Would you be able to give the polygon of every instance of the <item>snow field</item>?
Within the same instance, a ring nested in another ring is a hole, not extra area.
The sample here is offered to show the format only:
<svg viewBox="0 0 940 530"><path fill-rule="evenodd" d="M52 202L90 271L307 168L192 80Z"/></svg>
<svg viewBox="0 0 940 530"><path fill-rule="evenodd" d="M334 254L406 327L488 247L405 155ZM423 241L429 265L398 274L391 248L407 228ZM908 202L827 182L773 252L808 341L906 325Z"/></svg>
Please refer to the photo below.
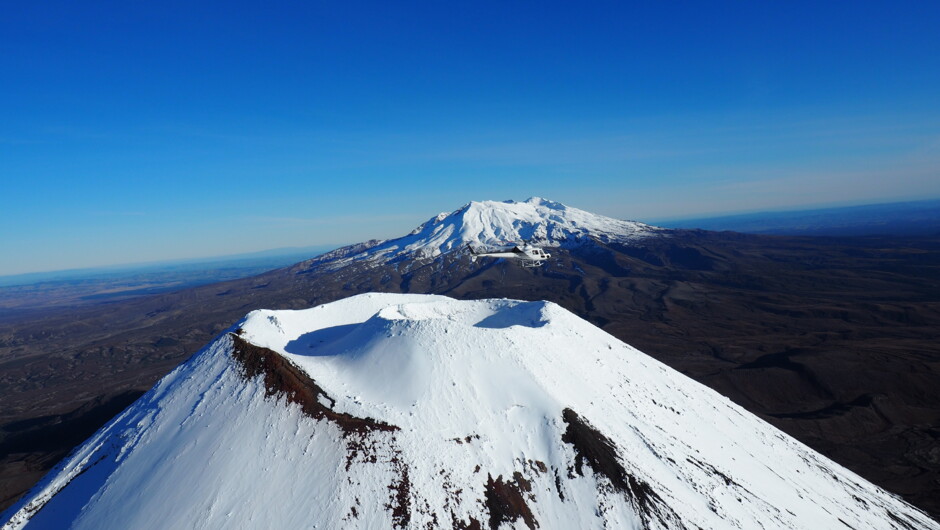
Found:
<svg viewBox="0 0 940 530"><path fill-rule="evenodd" d="M246 379L232 355L233 337L226 334L174 371L51 473L14 510L5 528L184 528L336 528L447 527L475 520L488 527L493 482L512 483L541 528L796 528L940 528L922 513L814 452L705 387L672 370L554 304L505 300L456 301L442 296L371 293L300 311L253 311L240 323L240 338L291 361L327 393L320 403L338 412L395 426L397 430L348 433L329 419L314 419L281 395L271 393L262 376ZM612 482L587 464L577 473L578 450L565 440L564 410L569 408L614 444L619 463L636 484L647 485L674 519L654 517L648 507L612 487ZM524 517L506 519L502 527L526 528Z"/></svg>

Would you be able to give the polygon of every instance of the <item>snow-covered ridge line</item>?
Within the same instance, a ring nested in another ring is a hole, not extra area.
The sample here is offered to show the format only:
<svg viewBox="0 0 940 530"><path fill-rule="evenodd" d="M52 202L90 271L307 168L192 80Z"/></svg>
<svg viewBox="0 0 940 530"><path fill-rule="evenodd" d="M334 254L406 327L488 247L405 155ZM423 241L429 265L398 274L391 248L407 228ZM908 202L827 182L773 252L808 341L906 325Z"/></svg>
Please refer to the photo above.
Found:
<svg viewBox="0 0 940 530"><path fill-rule="evenodd" d="M463 251L466 245L498 245L528 241L541 246L569 248L593 239L609 242L627 242L648 237L668 235L668 230L634 221L619 220L595 214L542 198L534 197L524 201L493 201L471 202L452 212L443 212L423 223L403 237L379 241L375 240L339 249L310 261L309 265L327 265L331 270L355 261L395 262L406 259L431 259L446 253Z"/></svg>
<svg viewBox="0 0 940 530"><path fill-rule="evenodd" d="M504 300L457 301L443 296L371 293L300 311L252 311L241 323L178 368L80 448L8 512L4 530L18 528L300 528L716 528L778 528L939 529L926 515L804 446L705 387L668 368L553 303Z"/></svg>
<svg viewBox="0 0 940 530"><path fill-rule="evenodd" d="M263 378L267 394L297 405L310 417L332 422L342 430L348 447L353 447L353 452L366 451L366 446L376 442L368 437L372 431L399 432L399 427L369 418L361 418L332 410L337 401L331 397L307 374L281 354L243 339L240 331L232 334L233 345L232 356L240 363L245 379L257 377ZM630 475L619 462L615 445L569 407L560 415L567 426L561 440L572 445L576 458L569 468L575 469L580 476L592 471L607 478L614 489L622 494L625 500L635 507L645 525L656 523L675 529L685 528L682 522L647 483ZM517 471L511 480L500 475L495 478L488 474L484 501L489 511L491 527L503 522L510 523L520 520L530 528L536 528L537 524L523 492L531 491L531 483ZM373 318L393 320L407 320L413 317L414 311L408 311L411 317L402 314L402 306L392 306L379 311ZM398 519L404 522L410 521L411 507L405 501L399 509ZM399 464L398 482L388 485L392 489L398 489L400 484L407 479L407 466ZM544 462L534 461L530 463L534 472L547 472ZM454 439L457 444L473 443L473 435ZM468 521L455 521L455 525L480 523L471 516Z"/></svg>
<svg viewBox="0 0 940 530"><path fill-rule="evenodd" d="M347 435L354 433L364 434L373 431L398 431L398 427L367 417L360 417L334 411L335 400L312 379L308 373L277 352L254 344L242 338L240 333L231 333L232 346L231 355L238 363L245 381L260 377L264 383L266 394L296 405L308 416L316 420L326 420L335 424Z"/></svg>

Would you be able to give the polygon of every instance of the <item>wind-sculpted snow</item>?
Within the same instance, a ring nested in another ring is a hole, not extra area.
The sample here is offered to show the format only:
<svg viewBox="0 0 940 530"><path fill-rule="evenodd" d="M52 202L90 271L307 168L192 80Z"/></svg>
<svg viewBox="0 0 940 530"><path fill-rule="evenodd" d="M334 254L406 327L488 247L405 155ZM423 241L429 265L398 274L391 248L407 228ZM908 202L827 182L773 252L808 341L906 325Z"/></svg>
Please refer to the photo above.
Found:
<svg viewBox="0 0 940 530"><path fill-rule="evenodd" d="M375 261L383 263L394 263L417 259L430 259L452 251L462 251L467 244L489 246L520 244L525 241L547 247L571 248L594 238L607 242L625 242L668 232L666 230L638 222L613 219L544 199L533 197L524 202L508 201L502 202L492 201L472 202L451 213L442 213L422 224L405 237L384 241L372 241L342 248L310 261L309 266L319 265L331 270L359 261Z"/></svg>
<svg viewBox="0 0 940 530"><path fill-rule="evenodd" d="M367 294L302 311L255 311L183 365L66 459L11 511L5 528L542 528L711 528L900 529L940 528L924 514L819 455L714 393L551 303L504 300L457 301L442 296Z"/></svg>

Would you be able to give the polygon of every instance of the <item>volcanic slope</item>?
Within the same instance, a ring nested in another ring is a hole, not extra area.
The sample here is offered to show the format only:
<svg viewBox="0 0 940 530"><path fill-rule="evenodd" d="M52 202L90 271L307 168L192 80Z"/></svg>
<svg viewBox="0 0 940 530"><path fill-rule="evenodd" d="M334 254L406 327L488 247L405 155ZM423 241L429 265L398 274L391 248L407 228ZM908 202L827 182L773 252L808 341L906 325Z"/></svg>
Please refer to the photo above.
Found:
<svg viewBox="0 0 940 530"><path fill-rule="evenodd" d="M500 299L461 301L430 295L365 294L301 311L255 311L170 374L64 461L6 515L4 530L19 528L494 528L893 528L897 529L940 528L923 513L814 452L710 390L663 365L554 304Z"/></svg>
<svg viewBox="0 0 940 530"><path fill-rule="evenodd" d="M940 239L866 238L843 239L787 238L659 228L597 215L548 200L535 198L520 202L472 202L451 213L438 214L402 238L358 244L260 276L127 301L84 307L41 316L19 315L15 322L0 322L0 509L8 507L83 439L218 334L258 307L299 310L365 292L435 293L462 299L501 298L553 301L722 394L834 460L940 518L940 392L940 344L936 339L940 318ZM471 259L465 245L488 246L526 239L549 249L553 257L541 267L526 269L509 260Z"/></svg>

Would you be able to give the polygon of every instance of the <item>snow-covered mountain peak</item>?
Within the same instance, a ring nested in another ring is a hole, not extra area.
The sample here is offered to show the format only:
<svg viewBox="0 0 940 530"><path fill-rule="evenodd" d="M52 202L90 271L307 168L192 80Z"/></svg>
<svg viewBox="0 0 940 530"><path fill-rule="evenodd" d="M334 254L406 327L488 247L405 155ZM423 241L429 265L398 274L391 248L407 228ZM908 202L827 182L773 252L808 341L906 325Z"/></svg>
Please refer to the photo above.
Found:
<svg viewBox="0 0 940 530"><path fill-rule="evenodd" d="M687 528L940 528L924 514L814 452L714 393L552 303L503 300L457 301L440 295L364 294L302 311L256 311L162 380L150 392L75 451L7 514L5 529L28 528L612 528L676 529Z"/></svg>
<svg viewBox="0 0 940 530"><path fill-rule="evenodd" d="M478 246L495 246L528 242L547 247L573 247L592 239L625 242L667 233L664 229L634 221L626 221L595 214L542 198L533 197L525 201L489 201L471 202L453 212L443 212L420 225L406 236L400 238L375 242L365 248L345 249L324 256L324 261L334 261L333 266L340 266L349 262L367 260L388 262L409 258L431 258L450 252L464 249L467 244Z"/></svg>
<svg viewBox="0 0 940 530"><path fill-rule="evenodd" d="M595 214L542 198L533 197L525 201L491 201L471 202L455 212L426 226L431 236L446 232L453 225L453 236L445 241L445 248L468 243L488 245L509 242L520 243L524 241L532 241L549 246L563 246L587 237L625 239L647 236L658 231L655 227L633 221L624 221ZM430 245L437 242L431 237Z"/></svg>

